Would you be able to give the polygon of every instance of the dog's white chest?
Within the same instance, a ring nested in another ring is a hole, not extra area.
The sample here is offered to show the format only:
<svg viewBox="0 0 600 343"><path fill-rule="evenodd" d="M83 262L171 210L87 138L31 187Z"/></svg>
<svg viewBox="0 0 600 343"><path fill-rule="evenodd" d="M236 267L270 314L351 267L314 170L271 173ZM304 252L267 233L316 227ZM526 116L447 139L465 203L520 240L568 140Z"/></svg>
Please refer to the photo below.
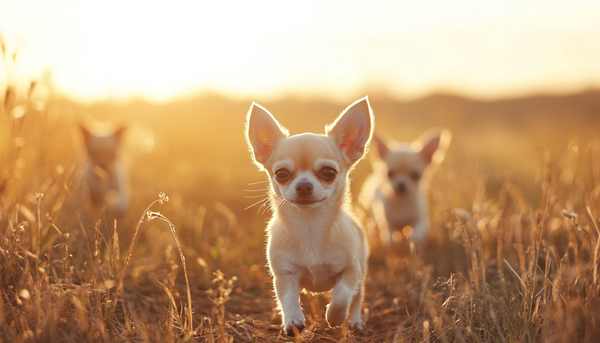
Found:
<svg viewBox="0 0 600 343"><path fill-rule="evenodd" d="M331 290L335 286L338 277L341 272L340 268L330 261L335 261L341 258L333 251L328 251L317 244L300 244L299 254L293 259L300 273L300 285L309 291L314 292L323 292Z"/></svg>
<svg viewBox="0 0 600 343"><path fill-rule="evenodd" d="M331 290L335 286L341 272L336 270L331 264L322 264L311 267L301 267L301 271L300 286L311 292L325 292Z"/></svg>
<svg viewBox="0 0 600 343"><path fill-rule="evenodd" d="M336 249L332 249L318 232L323 230L321 229L314 232L306 231L306 235L296 242L293 249L287 250L287 256L286 260L294 267L290 268L298 274L300 286L311 292L325 292L330 290L334 287L343 268L338 261L343 261L344 257L342 252Z"/></svg>
<svg viewBox="0 0 600 343"><path fill-rule="evenodd" d="M386 218L391 229L400 229L407 225L414 226L421 218L426 209L425 210L426 205L422 202L420 191L415 194L411 194L400 197L387 198L382 196L380 197L385 209Z"/></svg>

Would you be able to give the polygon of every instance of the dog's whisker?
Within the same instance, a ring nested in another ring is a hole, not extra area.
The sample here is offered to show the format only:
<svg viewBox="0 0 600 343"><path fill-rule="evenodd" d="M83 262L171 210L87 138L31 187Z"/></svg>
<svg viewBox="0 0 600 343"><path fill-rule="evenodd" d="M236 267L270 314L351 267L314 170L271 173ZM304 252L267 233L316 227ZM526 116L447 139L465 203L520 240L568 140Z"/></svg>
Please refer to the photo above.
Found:
<svg viewBox="0 0 600 343"><path fill-rule="evenodd" d="M244 210L248 210L248 209L253 207L261 203L263 203L268 200L270 199L268 198L264 198L266 199L263 199L245 208ZM263 205L264 207L264 204Z"/></svg>
<svg viewBox="0 0 600 343"><path fill-rule="evenodd" d="M271 210L272 211L274 210L274 206L272 201L267 201L269 202L265 202L257 211L257 215L260 211L263 216L267 210ZM262 213L261 211L262 208Z"/></svg>
<svg viewBox="0 0 600 343"><path fill-rule="evenodd" d="M267 210L272 210L270 211L274 212L276 208L281 207L287 200L288 199L283 196L279 197L278 196L275 200L270 202L268 208L267 206L264 208L262 213L264 214Z"/></svg>
<svg viewBox="0 0 600 343"><path fill-rule="evenodd" d="M269 189L268 188L263 188L265 189L248 190L243 190L246 192L260 192L269 191Z"/></svg>
<svg viewBox="0 0 600 343"><path fill-rule="evenodd" d="M252 185L266 183L271 182L267 180L264 181L259 181L250 183L247 185Z"/></svg>
<svg viewBox="0 0 600 343"><path fill-rule="evenodd" d="M255 195L249 196L251 195L245 196L242 197L244 198L256 198L265 197L264 193L263 195Z"/></svg>
<svg viewBox="0 0 600 343"><path fill-rule="evenodd" d="M255 206L259 204L263 203L263 205L265 204L268 199L263 199L261 200L256 202L249 206L244 209L245 210L246 210Z"/></svg>
<svg viewBox="0 0 600 343"><path fill-rule="evenodd" d="M269 197L267 202L263 203L263 205L257 210L257 214L262 210L262 211L263 216L267 209L269 209L272 211L274 211L273 206L274 208L274 205L272 199Z"/></svg>
<svg viewBox="0 0 600 343"><path fill-rule="evenodd" d="M281 203L284 201L285 197L281 196L282 197L277 197L276 201L275 202L272 207L273 211L276 207L280 207Z"/></svg>

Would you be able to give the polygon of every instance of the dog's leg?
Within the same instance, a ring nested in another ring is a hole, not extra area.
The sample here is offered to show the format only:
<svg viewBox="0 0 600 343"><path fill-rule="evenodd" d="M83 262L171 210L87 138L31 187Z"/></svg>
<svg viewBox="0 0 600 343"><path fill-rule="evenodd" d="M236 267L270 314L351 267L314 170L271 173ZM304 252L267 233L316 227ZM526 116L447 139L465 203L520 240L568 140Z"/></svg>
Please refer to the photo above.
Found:
<svg viewBox="0 0 600 343"><path fill-rule="evenodd" d="M358 292L353 296L352 301L350 308L350 328L353 329L363 330L361 314L362 312L362 305L364 298L364 279L360 284Z"/></svg>
<svg viewBox="0 0 600 343"><path fill-rule="evenodd" d="M274 283L276 295L278 300L286 333L289 337L295 335L294 326L299 334L304 329L305 325L305 321L299 301L300 296L299 293L300 289L297 277L291 273L282 273L282 274L274 276Z"/></svg>
<svg viewBox="0 0 600 343"><path fill-rule="evenodd" d="M359 289L361 281L359 270L354 266L352 266L342 273L339 280L333 290L331 302L327 305L326 318L329 326L334 327L342 325L347 320L350 305L353 297Z"/></svg>
<svg viewBox="0 0 600 343"><path fill-rule="evenodd" d="M420 212L418 220L413 226L413 232L412 236L417 242L417 243L422 245L425 241L429 228L429 218L428 213L429 215L428 205L424 193L419 193L419 197L418 197Z"/></svg>
<svg viewBox="0 0 600 343"><path fill-rule="evenodd" d="M427 234L428 226L428 221L423 219L422 219L418 222L414 224L412 238L414 238L419 244L423 244L425 240Z"/></svg>

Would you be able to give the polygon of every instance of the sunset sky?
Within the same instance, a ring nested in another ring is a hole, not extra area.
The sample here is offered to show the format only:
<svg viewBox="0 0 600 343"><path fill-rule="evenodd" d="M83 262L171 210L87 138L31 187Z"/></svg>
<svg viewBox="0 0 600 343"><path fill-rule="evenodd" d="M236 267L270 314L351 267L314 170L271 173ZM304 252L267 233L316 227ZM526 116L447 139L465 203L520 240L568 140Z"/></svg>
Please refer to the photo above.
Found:
<svg viewBox="0 0 600 343"><path fill-rule="evenodd" d="M356 97L367 89L384 91L393 96L406 99L442 91L484 98L495 98L545 92L562 93L600 87L600 0L495 0L351 1L238 1L84 1L0 0L0 29L9 53L19 48L14 77L20 80L39 78L47 69L51 72L53 84L58 91L82 101L116 98L144 97L150 100L161 101L208 90L239 96L261 99L296 94L344 99ZM7 81L5 68L0 68L0 86Z"/></svg>

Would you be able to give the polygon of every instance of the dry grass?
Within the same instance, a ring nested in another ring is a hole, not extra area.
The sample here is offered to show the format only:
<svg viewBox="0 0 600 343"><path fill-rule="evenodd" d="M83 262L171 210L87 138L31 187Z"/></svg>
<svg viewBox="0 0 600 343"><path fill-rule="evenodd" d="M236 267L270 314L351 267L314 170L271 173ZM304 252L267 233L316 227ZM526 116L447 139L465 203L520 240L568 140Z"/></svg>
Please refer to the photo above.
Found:
<svg viewBox="0 0 600 343"><path fill-rule="evenodd" d="M264 227L267 216L254 208L244 211L255 199L244 199L244 189L263 195L265 183L247 184L263 178L250 163L242 138L244 101L233 133L203 128L203 137L218 143L203 149L203 141L190 139L184 129L153 129L157 147L152 153L136 152L134 144L129 146L134 195L131 213L116 224L87 211L78 180L81 149L74 128L76 104L54 99L39 104L33 89L21 100L13 89L7 91L0 117L0 285L0 340L7 342L46 341L50 342L119 341L279 342L291 340L282 335L264 255ZM423 249L400 247L387 251L372 243L364 313L366 332L327 328L324 316L328 295L301 295L308 325L300 340L331 342L561 342L570 341L593 342L600 341L600 302L598 266L600 251L600 146L571 144L560 159L552 159L549 148L538 171L507 178L486 174L487 164L475 171L468 167L470 155L453 154L438 173L431 192L433 233ZM232 154L215 136L240 136ZM315 106L333 117L341 107L320 103ZM148 127L154 120L164 126L176 125L148 114ZM355 190L368 168L357 170ZM395 122L382 111L381 122ZM183 116L177 124L196 123ZM171 198L167 204L165 195L155 196L164 189ZM148 111L161 106L138 105ZM132 141L142 131L131 130ZM210 160L211 150L222 159ZM228 101L229 106L238 110L236 101ZM189 108L190 104L180 101L178 106ZM230 162L235 173L223 166ZM509 164L519 160L501 160Z"/></svg>

